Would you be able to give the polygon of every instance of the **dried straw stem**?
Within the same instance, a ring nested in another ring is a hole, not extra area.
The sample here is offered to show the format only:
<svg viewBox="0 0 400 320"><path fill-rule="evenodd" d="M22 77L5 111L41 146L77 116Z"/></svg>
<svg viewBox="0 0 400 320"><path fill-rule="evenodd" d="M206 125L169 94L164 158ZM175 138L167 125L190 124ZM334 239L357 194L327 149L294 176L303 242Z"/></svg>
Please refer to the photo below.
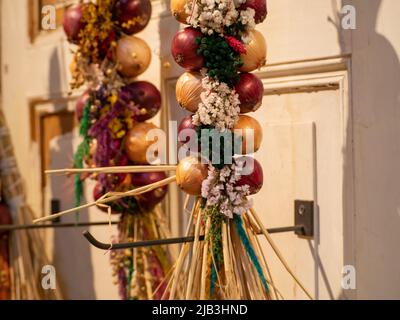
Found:
<svg viewBox="0 0 400 320"><path fill-rule="evenodd" d="M107 167L85 168L81 169L73 168L62 169L50 170L46 170L45 173L49 175L57 174L60 175L64 175L86 173L122 173L155 172L176 171L176 165L148 165L146 166L123 166Z"/></svg>
<svg viewBox="0 0 400 320"><path fill-rule="evenodd" d="M190 244L188 243L184 243L177 260L176 265L173 276L172 276L170 281L171 283L171 291L169 299L171 300L175 299L177 288L179 282L179 278L184 263L190 248ZM186 232L186 236L188 236L190 232L194 214L196 211L201 200L197 199L194 204L190 215L189 221Z"/></svg>
<svg viewBox="0 0 400 320"><path fill-rule="evenodd" d="M258 254L262 259L263 260L259 262L264 264L264 267L267 273L265 276L269 280L268 283L273 289L274 296L271 297L274 299L279 300L278 293L278 291L274 283L271 272L269 266L262 249L257 235L259 227L253 228L256 226L254 220L250 219L248 215L244 215L243 218L244 222L246 225L248 229L252 231L249 235L249 238L251 242L253 247L257 252Z"/></svg>
<svg viewBox="0 0 400 320"><path fill-rule="evenodd" d="M33 223L37 223L46 221L53 220L61 216L71 213L97 205L109 203L125 197L139 195L156 189L169 184L176 181L176 175L152 184L125 192L118 193L114 192L110 192L103 197L96 201L80 206L70 209L54 214L34 220Z"/></svg>
<svg viewBox="0 0 400 320"><path fill-rule="evenodd" d="M255 220L259 226L263 234L269 243L271 247L285 268L302 290L307 296L309 299L313 300L312 296L302 283L297 277L291 269L278 248L267 231L258 215L256 213L254 209L250 209L250 212L252 216Z"/></svg>
<svg viewBox="0 0 400 320"><path fill-rule="evenodd" d="M199 241L201 222L201 216L200 212L198 212L197 217L195 228L194 240L192 254L192 258L190 268L189 276L187 284L186 295L186 300L190 300L190 295L192 292L192 288L195 272L196 265L198 262L200 246L201 242Z"/></svg>
<svg viewBox="0 0 400 320"><path fill-rule="evenodd" d="M146 289L147 299L149 300L153 300L152 281L152 276L149 271L149 265L147 259L148 255L145 254L145 249L143 249L142 252L143 265L144 273L144 277Z"/></svg>
<svg viewBox="0 0 400 320"><path fill-rule="evenodd" d="M209 234L211 226L211 219L207 217L205 232L205 239L203 243L202 242L203 252L202 262L201 275L201 285L200 296L200 300L205 300L207 296L207 285L208 263L208 258L210 242L209 239Z"/></svg>

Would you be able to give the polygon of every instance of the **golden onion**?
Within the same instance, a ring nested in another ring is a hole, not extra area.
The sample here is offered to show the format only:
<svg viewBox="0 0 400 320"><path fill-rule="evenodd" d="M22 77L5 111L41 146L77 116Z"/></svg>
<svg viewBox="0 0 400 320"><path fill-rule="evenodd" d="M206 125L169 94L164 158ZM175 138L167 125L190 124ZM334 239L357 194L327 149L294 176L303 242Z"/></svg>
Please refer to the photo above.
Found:
<svg viewBox="0 0 400 320"><path fill-rule="evenodd" d="M154 141L147 141L147 135L151 129L158 129L158 127L151 123L144 122L140 122L135 124L126 136L125 141L125 150L130 160L137 164L145 165L149 163L147 159L147 151L150 146L156 142Z"/></svg>
<svg viewBox="0 0 400 320"><path fill-rule="evenodd" d="M256 30L249 31L250 42L245 45L246 49L246 53L241 55L241 60L242 58L243 65L240 69L240 71L245 72L251 72L255 70L259 69L265 65L267 60L267 46L266 41L264 37L260 32Z"/></svg>
<svg viewBox="0 0 400 320"><path fill-rule="evenodd" d="M189 156L180 161L177 167L176 172L176 178L178 186L185 192L188 194L196 196L201 195L202 182L207 178L208 174L208 165L201 163L201 160L193 156Z"/></svg>
<svg viewBox="0 0 400 320"><path fill-rule="evenodd" d="M258 121L250 116L244 115L240 115L239 119L233 129L236 137L241 137L242 139L241 154L249 154L258 151L261 145L262 140L263 136L262 128ZM249 139L253 138L253 150L247 150L247 148L251 148L251 144Z"/></svg>
<svg viewBox="0 0 400 320"><path fill-rule="evenodd" d="M171 13L175 18L178 21L184 24L188 24L187 21L187 19L189 16L186 12L185 8L187 4L190 4L191 0L171 0L170 3Z"/></svg>
<svg viewBox="0 0 400 320"><path fill-rule="evenodd" d="M148 67L150 63L151 59L151 51L149 47L146 42L139 38L134 36L125 36L118 41L116 51L117 62L119 63L119 71L123 76L128 78L132 78L136 77L144 72Z"/></svg>
<svg viewBox="0 0 400 320"><path fill-rule="evenodd" d="M201 76L199 73L191 72L186 72L181 75L177 82L176 87L176 96L177 100L181 107L193 113L196 112L201 101L200 96L202 91Z"/></svg>

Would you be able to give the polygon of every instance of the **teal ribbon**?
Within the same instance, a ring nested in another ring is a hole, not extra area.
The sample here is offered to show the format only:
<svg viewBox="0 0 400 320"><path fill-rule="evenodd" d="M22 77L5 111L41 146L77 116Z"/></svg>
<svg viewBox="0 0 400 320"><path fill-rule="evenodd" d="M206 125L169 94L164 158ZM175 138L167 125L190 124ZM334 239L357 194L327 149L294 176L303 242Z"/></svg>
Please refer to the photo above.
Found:
<svg viewBox="0 0 400 320"><path fill-rule="evenodd" d="M212 272L211 277L210 292L210 296L211 298L214 294L215 286L217 279L217 271L215 265L218 265L218 257L215 255L214 254L215 266L213 262L212 265Z"/></svg>
<svg viewBox="0 0 400 320"><path fill-rule="evenodd" d="M239 236L241 241L247 252L265 288L267 292L269 292L269 288L266 280L262 271L262 268L260 263L252 246L243 226L243 222L242 218L238 215L235 215L234 219Z"/></svg>

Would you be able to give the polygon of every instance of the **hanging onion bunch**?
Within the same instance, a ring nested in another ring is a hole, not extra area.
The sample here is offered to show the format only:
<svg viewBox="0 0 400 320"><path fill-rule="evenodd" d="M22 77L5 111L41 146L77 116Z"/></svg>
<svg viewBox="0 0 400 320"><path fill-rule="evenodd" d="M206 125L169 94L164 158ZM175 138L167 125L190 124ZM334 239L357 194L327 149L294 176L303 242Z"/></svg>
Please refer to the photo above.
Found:
<svg viewBox="0 0 400 320"><path fill-rule="evenodd" d="M99 0L74 5L67 8L63 22L65 32L69 41L77 46L73 61L73 79L72 88L76 88L87 82L89 89L77 100L76 113L81 126L80 132L84 140L79 147L75 157L74 166L80 168L85 164L92 166L118 166L132 164L147 164L146 153L150 144L145 140L147 131L157 127L145 122L157 114L161 106L161 94L155 86L145 81L133 81L131 80L146 71L151 61L151 51L146 42L133 35L147 27L152 11L150 0ZM100 174L91 176L99 181L95 194L121 189L126 183L126 175L116 174ZM115 204L119 209L114 211L125 212L120 205L124 202ZM76 179L76 185L81 184L81 179ZM83 188L79 186L77 193Z"/></svg>
<svg viewBox="0 0 400 320"><path fill-rule="evenodd" d="M155 86L146 81L138 81L134 79L146 71L151 61L151 51L147 43L135 35L146 27L151 17L152 8L150 0L86 0L66 9L63 24L68 41L74 44L74 54L70 68L72 77L71 88L76 89L85 84L88 88L76 101L76 115L80 123L79 132L82 140L74 156L74 168L128 166L149 164L147 154L152 142L147 140L148 133L157 127L147 121L156 115L161 107L161 94ZM97 181L93 191L93 197L100 210L114 214L121 214L118 230L118 239L121 243L135 239L153 240L168 232L168 228L164 223L158 206L165 197L168 187L160 183L160 187L139 195L124 197L102 204L98 200L106 195L121 193L159 182L167 177L164 172L130 173L106 173L102 170L92 174L90 169L83 174L75 176L75 187L76 207L80 205L83 189L83 181L89 177ZM171 267L171 255L168 248L137 248L134 255L132 250L111 251L110 258L115 279L115 284L119 284L119 292L122 299L160 299L167 293L164 278Z"/></svg>
<svg viewBox="0 0 400 320"><path fill-rule="evenodd" d="M183 246L171 280L171 299L176 298L175 289L183 286L186 299L235 299L255 299L268 300L273 298L271 288L278 294L268 268L267 262L257 241L257 233L261 230L274 249L278 253L254 209L250 196L259 192L263 185L263 174L261 164L256 160L244 155L254 153L261 147L262 135L262 125L254 118L243 114L255 111L261 107L263 96L263 83L252 72L264 66L266 62L266 44L262 34L254 30L256 24L263 22L267 14L266 0L217 0L195 1L173 0L171 6L172 14L180 21L191 25L176 34L172 44L172 55L179 65L188 71L199 71L203 78L201 83L186 73L178 80L176 93L178 101L185 109L195 113L184 118L179 126L180 140L186 147L194 132L202 144L207 144L214 147L182 159L176 168L176 181L181 190L196 198L191 214L188 234L204 235L204 241L197 241L192 245ZM285 266L299 285L303 287L280 257ZM242 141L242 145L237 149L236 140ZM220 156L219 162L214 161L214 156ZM230 144L234 144L233 153Z"/></svg>
<svg viewBox="0 0 400 320"><path fill-rule="evenodd" d="M86 82L91 82L94 73L101 72L105 81L111 86L116 86L121 80L117 77L133 78L143 73L148 67L151 60L151 52L147 44L142 40L132 35L144 29L147 25L151 16L151 5L150 0L100 0L95 2L87 2L68 7L64 15L63 24L68 40L78 46L74 58L74 68L72 88L78 88Z"/></svg>
<svg viewBox="0 0 400 320"><path fill-rule="evenodd" d="M256 111L261 106L263 97L263 85L260 79L250 72L258 69L264 66L266 61L266 43L262 34L254 29L255 24L263 22L267 15L266 0L252 0L236 2L234 7L223 7L230 1L216 1L214 6L208 2L206 7L197 2L189 3L184 0L174 0L171 4L171 12L178 21L192 25L179 31L173 39L171 49L172 55L177 63L187 70L178 80L176 87L176 94L177 100L181 107L195 114L190 124L191 115L183 119L179 127L179 132L189 133L188 129L197 134L197 140L201 141L201 133L205 130L209 133L215 128L230 129L235 134L231 140L233 144L239 141L243 142L238 152L242 154L255 152L260 148L262 137L262 128L256 119L242 114ZM198 188L189 189L183 181L204 181L204 175L199 174L198 165L195 158L187 158L179 164L177 173L179 173L178 184L184 191L190 194L199 194L199 183L194 183ZM208 155L211 163L214 156L220 156L222 163L212 165L219 170L223 170L229 164L224 162L224 152L231 149L225 145L226 141L221 141L220 150L217 155L211 146L217 142L211 140ZM245 186L244 180L250 184L258 179L242 179L236 186ZM193 139L193 135L188 134L180 140L184 144ZM250 194L254 193L260 189L251 186ZM209 119L219 119L217 124ZM220 16L222 21L213 17ZM235 109L241 110L236 114ZM185 172L184 168L191 168ZM248 149L253 145L253 150ZM197 73L201 69L203 73ZM190 175L193 168L193 176Z"/></svg>

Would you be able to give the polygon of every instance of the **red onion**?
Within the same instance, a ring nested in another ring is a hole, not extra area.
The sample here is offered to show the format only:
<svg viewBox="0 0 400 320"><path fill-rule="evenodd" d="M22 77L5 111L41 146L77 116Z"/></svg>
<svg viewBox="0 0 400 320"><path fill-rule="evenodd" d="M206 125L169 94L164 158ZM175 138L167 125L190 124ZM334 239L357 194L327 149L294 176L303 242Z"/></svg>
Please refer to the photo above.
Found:
<svg viewBox="0 0 400 320"><path fill-rule="evenodd" d="M93 199L96 201L100 199L104 194L104 189L100 182L97 182L93 190Z"/></svg>
<svg viewBox="0 0 400 320"><path fill-rule="evenodd" d="M12 223L12 219L10 211L8 206L4 203L0 203L0 226L3 225L11 225ZM6 231L1 231L0 229L0 235L1 235L8 232Z"/></svg>
<svg viewBox="0 0 400 320"><path fill-rule="evenodd" d="M256 24L260 23L264 21L267 15L267 5L266 0L247 0L245 3L240 6L240 10L246 10L247 8L251 8L255 10L255 15L254 19Z"/></svg>
<svg viewBox="0 0 400 320"><path fill-rule="evenodd" d="M148 82L144 81L138 81L130 84L124 87L122 91L127 92L134 104L139 107L140 115L135 115L134 119L139 122L145 121L153 117L157 114L161 107L161 95L159 90L152 84Z"/></svg>
<svg viewBox="0 0 400 320"><path fill-rule="evenodd" d="M105 194L105 190L101 183L99 182L97 182L93 190L93 199L96 201L100 199ZM108 212L108 208L106 207L101 206L97 206L98 209L106 213ZM120 213L112 209L111 212L113 214L118 214ZM112 203L108 203L105 205L108 205L112 207L113 209Z"/></svg>
<svg viewBox="0 0 400 320"><path fill-rule="evenodd" d="M135 197L138 202L140 207L146 211L150 211L159 203L164 199L168 190L168 185L161 187L146 193L136 196ZM144 186L166 179L167 175L163 172L148 172L146 173L133 173L131 176L132 181L132 185L136 187L140 187Z"/></svg>
<svg viewBox="0 0 400 320"><path fill-rule="evenodd" d="M84 108L90 97L89 91L85 91L77 100L76 105L76 116L79 122L82 119Z"/></svg>
<svg viewBox="0 0 400 320"><path fill-rule="evenodd" d="M240 104L240 110L242 114L250 112L255 111L261 106L263 97L263 92L264 90L262 81L258 77L253 74L249 73L241 73L239 82L235 85L235 89L239 96Z"/></svg>
<svg viewBox="0 0 400 320"><path fill-rule="evenodd" d="M182 67L188 70L194 71L198 70L202 68L204 64L204 60L203 56L196 54L199 47L196 42L197 37L202 37L202 33L198 30L191 27L186 27L188 28L183 29L176 33L172 41L171 51L174 58L177 63Z"/></svg>
<svg viewBox="0 0 400 320"><path fill-rule="evenodd" d="M184 144L188 143L189 141L193 141L194 138L195 140L196 131L196 127L192 122L192 115L187 115L189 116L184 117L180 123L178 127L178 141ZM183 134L182 131L187 129L192 131L188 131L184 133ZM182 133L182 137L181 138L181 133Z"/></svg>
<svg viewBox="0 0 400 320"><path fill-rule="evenodd" d="M63 19L63 26L66 36L67 34L68 41L69 41L73 43L77 43L79 40L79 34L81 30L82 30L84 26L83 19L83 13L82 6L78 4L79 5L74 5L70 7L65 11Z"/></svg>
<svg viewBox="0 0 400 320"><path fill-rule="evenodd" d="M147 25L151 17L152 9L150 0L118 0L115 5L114 12L114 17L121 25L123 30L126 34L131 35L139 32L143 30ZM123 26L123 24L129 24L130 21L132 25L127 26Z"/></svg>
<svg viewBox="0 0 400 320"><path fill-rule="evenodd" d="M251 172L245 172L246 170L245 168L243 173L249 173L242 175L240 179L236 182L235 186L242 186L247 185L250 187L249 192L250 190L250 195L254 195L260 191L263 185L263 171L260 163L256 159L246 156L235 159L236 164L244 162L244 166L248 168L252 168Z"/></svg>

